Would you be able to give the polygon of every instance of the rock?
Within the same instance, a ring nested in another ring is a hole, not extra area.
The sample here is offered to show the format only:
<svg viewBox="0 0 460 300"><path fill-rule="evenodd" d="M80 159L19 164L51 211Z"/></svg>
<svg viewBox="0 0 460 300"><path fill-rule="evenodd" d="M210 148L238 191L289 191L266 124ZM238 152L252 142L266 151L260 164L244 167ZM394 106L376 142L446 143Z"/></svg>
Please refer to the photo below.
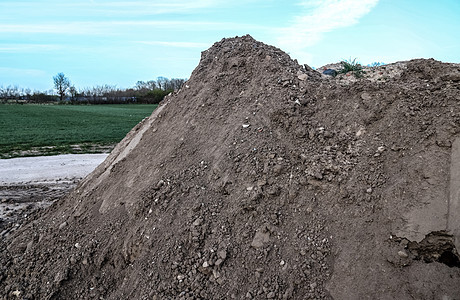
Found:
<svg viewBox="0 0 460 300"><path fill-rule="evenodd" d="M283 166L280 164L278 164L274 166L273 170L274 174L278 175L282 173L283 169Z"/></svg>
<svg viewBox="0 0 460 300"><path fill-rule="evenodd" d="M275 298L275 293L273 292L269 292L267 295L267 299L271 299Z"/></svg>
<svg viewBox="0 0 460 300"><path fill-rule="evenodd" d="M314 178L318 180L322 180L323 178L323 174L319 172L315 172L313 176Z"/></svg>
<svg viewBox="0 0 460 300"><path fill-rule="evenodd" d="M257 182L257 186L260 187L261 187L267 184L267 181L264 179L259 179Z"/></svg>
<svg viewBox="0 0 460 300"><path fill-rule="evenodd" d="M59 225L59 229L63 229L64 227L68 225L67 222L64 222Z"/></svg>
<svg viewBox="0 0 460 300"><path fill-rule="evenodd" d="M304 73L301 74L297 76L299 80L304 81L308 79L308 75Z"/></svg>
<svg viewBox="0 0 460 300"><path fill-rule="evenodd" d="M366 192L367 193L372 193L373 189L371 187L367 189Z"/></svg>
<svg viewBox="0 0 460 300"><path fill-rule="evenodd" d="M20 297L21 293L21 291L17 290L16 290L12 292L12 295L17 297L18 299Z"/></svg>
<svg viewBox="0 0 460 300"><path fill-rule="evenodd" d="M257 230L253 239L251 246L255 248L260 248L264 246L264 244L268 242L270 237L270 234L266 227L267 226L263 226Z"/></svg>
<svg viewBox="0 0 460 300"><path fill-rule="evenodd" d="M32 241L34 240L32 240L28 242L26 248L25 252L29 252L32 248L34 242Z"/></svg>
<svg viewBox="0 0 460 300"><path fill-rule="evenodd" d="M198 218L191 224L196 227L196 226L200 226L203 221L203 220L202 218Z"/></svg>
<svg viewBox="0 0 460 300"><path fill-rule="evenodd" d="M178 275L177 276L177 280L181 281L185 279L185 275L180 274Z"/></svg>
<svg viewBox="0 0 460 300"><path fill-rule="evenodd" d="M453 73L446 74L441 77L442 80L448 81L452 81L456 82L460 81L460 73L458 72L451 72Z"/></svg>
<svg viewBox="0 0 460 300"><path fill-rule="evenodd" d="M356 137L359 137L365 133L365 129L364 128L360 128L356 133Z"/></svg>
<svg viewBox="0 0 460 300"><path fill-rule="evenodd" d="M402 251L398 251L398 256L400 256L402 258L407 258L409 256L406 251L400 250Z"/></svg>
<svg viewBox="0 0 460 300"><path fill-rule="evenodd" d="M225 260L227 256L227 254L226 250L221 250L217 252L217 254L220 259Z"/></svg>
<svg viewBox="0 0 460 300"><path fill-rule="evenodd" d="M333 69L327 69L323 71L323 74L329 76L333 76L333 77L337 76L337 71Z"/></svg>
<svg viewBox="0 0 460 300"><path fill-rule="evenodd" d="M361 99L367 101L372 99L371 95L368 93L365 92L361 94Z"/></svg>

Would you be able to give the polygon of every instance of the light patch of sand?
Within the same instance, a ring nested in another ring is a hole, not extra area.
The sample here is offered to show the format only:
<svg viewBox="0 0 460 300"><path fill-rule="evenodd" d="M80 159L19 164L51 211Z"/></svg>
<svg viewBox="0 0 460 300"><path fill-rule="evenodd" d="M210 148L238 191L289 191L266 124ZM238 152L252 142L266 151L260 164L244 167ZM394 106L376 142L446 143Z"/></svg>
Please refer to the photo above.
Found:
<svg viewBox="0 0 460 300"><path fill-rule="evenodd" d="M53 182L59 180L67 180L83 178L94 170L98 165L104 161L108 154L66 154L66 155L31 157L14 158L10 159L4 159L0 160L0 185L19 183L26 183Z"/></svg>

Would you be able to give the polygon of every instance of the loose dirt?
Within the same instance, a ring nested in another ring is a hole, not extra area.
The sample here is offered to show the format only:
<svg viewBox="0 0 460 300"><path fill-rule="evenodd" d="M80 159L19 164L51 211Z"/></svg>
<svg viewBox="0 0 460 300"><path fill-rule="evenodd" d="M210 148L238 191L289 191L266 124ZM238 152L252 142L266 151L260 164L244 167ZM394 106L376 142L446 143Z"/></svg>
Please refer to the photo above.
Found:
<svg viewBox="0 0 460 300"><path fill-rule="evenodd" d="M33 215L3 236L0 245L0 291L5 299L380 299L460 299L460 264L457 250L460 230L458 217L460 172L458 168L460 120L460 66L431 60L414 60L397 64L385 80L377 80L390 66L376 67L372 78L326 77L306 66L301 66L282 51L245 36L220 41L202 53L201 61L184 87L166 99L152 115L135 127L100 166L80 183L71 194Z"/></svg>

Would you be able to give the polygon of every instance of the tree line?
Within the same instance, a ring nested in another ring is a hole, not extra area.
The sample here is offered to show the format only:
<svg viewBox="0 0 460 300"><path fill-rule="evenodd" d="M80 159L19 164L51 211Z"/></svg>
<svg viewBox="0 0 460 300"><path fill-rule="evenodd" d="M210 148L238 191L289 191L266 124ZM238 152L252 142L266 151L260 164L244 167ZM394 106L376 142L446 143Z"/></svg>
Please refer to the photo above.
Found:
<svg viewBox="0 0 460 300"><path fill-rule="evenodd" d="M180 89L184 84L186 80L177 78L169 79L165 77L159 77L155 80L145 81L138 81L134 87L122 89L112 85L104 85L77 89L63 73L59 73L53 77L54 90L44 91L34 91L16 86L8 86L6 87L0 86L0 102L5 103L13 101L23 103L48 103L55 102L75 104L108 104L131 103L140 103L157 104L167 95L172 92Z"/></svg>

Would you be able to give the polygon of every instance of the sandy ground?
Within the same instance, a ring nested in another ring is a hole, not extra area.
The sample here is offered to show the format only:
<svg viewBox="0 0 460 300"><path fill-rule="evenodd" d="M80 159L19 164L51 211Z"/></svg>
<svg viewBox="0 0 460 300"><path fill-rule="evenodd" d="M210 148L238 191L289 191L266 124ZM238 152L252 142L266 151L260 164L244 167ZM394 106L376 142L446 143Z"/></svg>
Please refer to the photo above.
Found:
<svg viewBox="0 0 460 300"><path fill-rule="evenodd" d="M65 155L34 157L17 158L0 160L0 230L10 223L14 223L26 217L33 211L39 208L44 208L71 191L79 181L91 172L106 158L108 154L69 154Z"/></svg>
<svg viewBox="0 0 460 300"><path fill-rule="evenodd" d="M58 180L67 179L83 178L92 171L109 155L107 154L68 154L66 155L16 158L0 160L0 184L26 183L35 182L53 182Z"/></svg>

